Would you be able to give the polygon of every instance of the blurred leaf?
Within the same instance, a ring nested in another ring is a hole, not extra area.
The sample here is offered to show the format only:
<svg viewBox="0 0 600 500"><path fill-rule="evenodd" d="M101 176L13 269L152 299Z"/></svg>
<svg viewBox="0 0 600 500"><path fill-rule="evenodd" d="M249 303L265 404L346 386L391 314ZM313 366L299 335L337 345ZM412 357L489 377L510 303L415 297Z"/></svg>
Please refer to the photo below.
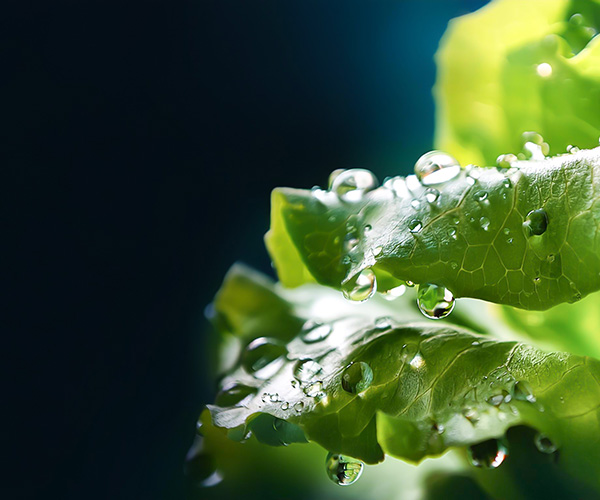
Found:
<svg viewBox="0 0 600 500"><path fill-rule="evenodd" d="M599 202L600 148L538 161L518 162L506 173L487 168L466 170L436 189L420 184L415 176L391 179L382 187L366 192L358 201L348 202L332 191L314 191L280 188L273 193L272 227L265 239L284 286L298 286L309 272L319 283L338 288L351 284L364 269L375 271L379 290L385 290L407 280L419 283L431 283L448 288L457 297L472 297L527 309L545 309L562 302L573 302L600 288L600 206ZM541 215L547 223L533 233L527 221L532 213ZM293 279L288 280L288 268L296 270ZM286 240L286 244L272 244Z"/></svg>
<svg viewBox="0 0 600 500"><path fill-rule="evenodd" d="M587 149L597 144L600 133L600 37L595 36L600 26L600 3L596 0L575 1L563 0L495 0L478 11L451 21L436 56L437 80L434 92L436 100L436 147L449 152L464 163L494 164L499 154L519 152L521 133L532 130L542 134L555 153L564 151L571 143Z"/></svg>

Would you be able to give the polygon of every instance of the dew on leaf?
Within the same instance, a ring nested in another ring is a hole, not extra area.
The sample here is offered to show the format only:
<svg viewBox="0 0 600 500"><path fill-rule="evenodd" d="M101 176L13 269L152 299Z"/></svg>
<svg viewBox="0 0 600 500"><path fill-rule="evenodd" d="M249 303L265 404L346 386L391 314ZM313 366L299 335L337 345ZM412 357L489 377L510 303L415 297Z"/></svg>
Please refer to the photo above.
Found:
<svg viewBox="0 0 600 500"><path fill-rule="evenodd" d="M482 202L486 200L488 196L488 193L485 191L478 191L473 194L473 199L474 199L479 202Z"/></svg>
<svg viewBox="0 0 600 500"><path fill-rule="evenodd" d="M298 360L294 366L293 373L294 377L300 382L305 383L310 381L322 373L323 369L321 365L313 360L309 359L302 360Z"/></svg>
<svg viewBox="0 0 600 500"><path fill-rule="evenodd" d="M484 231L488 231L490 226L490 220L486 217L481 217L479 220L480 225L481 227Z"/></svg>
<svg viewBox="0 0 600 500"><path fill-rule="evenodd" d="M283 358L287 353L285 346L275 339L269 339L264 337L260 337L249 343L242 357L242 365L245 370L259 378L263 379L268 378L278 371L283 363Z"/></svg>
<svg viewBox="0 0 600 500"><path fill-rule="evenodd" d="M459 174L461 169L458 161L450 155L444 152L434 150L422 155L417 161L414 168L415 173L421 183L426 186L440 184L452 180Z"/></svg>
<svg viewBox="0 0 600 500"><path fill-rule="evenodd" d="M418 219L413 219L409 221L408 226L410 232L412 233L416 233L420 232L423 226L421 221Z"/></svg>
<svg viewBox="0 0 600 500"><path fill-rule="evenodd" d="M321 381L317 381L315 382L310 384L305 387L304 392L307 396L312 397L316 397L320 395L322 393L323 385Z"/></svg>
<svg viewBox="0 0 600 500"><path fill-rule="evenodd" d="M491 439L486 441L473 445L468 448L468 454L471 464L476 467L492 469L498 467L503 463L507 456L508 450L506 442L502 439Z"/></svg>
<svg viewBox="0 0 600 500"><path fill-rule="evenodd" d="M557 449L557 447L550 438L546 435L538 432L534 437L534 442L538 450L543 453L550 454L554 453Z"/></svg>
<svg viewBox="0 0 600 500"><path fill-rule="evenodd" d="M441 319L447 317L452 311L455 304L455 300L453 295L449 290L444 287L429 283L419 285L417 297L417 305L425 317L432 319Z"/></svg>
<svg viewBox="0 0 600 500"><path fill-rule="evenodd" d="M581 149L576 146L572 145L568 145L566 149L568 153L572 153L571 154L579 152L580 150Z"/></svg>
<svg viewBox="0 0 600 500"><path fill-rule="evenodd" d="M370 268L366 268L346 282L342 284L342 291L345 298L352 301L359 302L365 301L372 297L376 290L377 286L375 273Z"/></svg>
<svg viewBox="0 0 600 500"><path fill-rule="evenodd" d="M322 323L317 321L309 320L304 325L300 333L300 337L304 343L313 343L321 341L327 338L330 334L332 330L331 325Z"/></svg>
<svg viewBox="0 0 600 500"><path fill-rule="evenodd" d="M463 409L462 413L465 418L473 425L476 425L479 421L480 417L478 412L476 408L475 408L468 407Z"/></svg>
<svg viewBox="0 0 600 500"><path fill-rule="evenodd" d="M298 402L294 404L294 409L297 413L301 413L302 412L304 407L304 403L301 401Z"/></svg>
<svg viewBox="0 0 600 500"><path fill-rule="evenodd" d="M355 202L360 201L365 193L376 188L378 184L377 180L373 173L365 169L350 169L340 173L332 179L330 190L336 194L342 201L349 202Z"/></svg>
<svg viewBox="0 0 600 500"><path fill-rule="evenodd" d="M516 155L512 154L503 154L499 156L498 156L496 161L497 165L497 167L503 169L507 169L511 168L513 163L517 161L517 159Z"/></svg>
<svg viewBox="0 0 600 500"><path fill-rule="evenodd" d="M364 391L371 385L373 378L373 371L367 363L363 362L351 362L345 369L341 377L341 384L343 389L347 392L353 394L357 394Z"/></svg>
<svg viewBox="0 0 600 500"><path fill-rule="evenodd" d="M383 251L383 247L381 246L376 246L373 251L373 255L376 257L380 255Z"/></svg>
<svg viewBox="0 0 600 500"><path fill-rule="evenodd" d="M440 194L438 190L430 187L426 189L425 193L425 197L428 203L432 204L436 202L439 198Z"/></svg>
<svg viewBox="0 0 600 500"><path fill-rule="evenodd" d="M364 464L360 461L347 456L335 453L328 453L326 460L326 471L329 478L336 484L343 486L350 485L356 482L363 472Z"/></svg>
<svg viewBox="0 0 600 500"><path fill-rule="evenodd" d="M537 209L529 212L527 215L523 225L526 231L529 236L536 235L542 235L546 231L548 224L548 215L544 209Z"/></svg>
<svg viewBox="0 0 600 500"><path fill-rule="evenodd" d="M534 395L530 385L525 381L517 381L514 386L512 391L512 395L515 400L528 402L535 403L536 399Z"/></svg>
<svg viewBox="0 0 600 500"><path fill-rule="evenodd" d="M288 410L290 405L289 404L288 402L283 402L281 406L281 408L283 411L287 411Z"/></svg>

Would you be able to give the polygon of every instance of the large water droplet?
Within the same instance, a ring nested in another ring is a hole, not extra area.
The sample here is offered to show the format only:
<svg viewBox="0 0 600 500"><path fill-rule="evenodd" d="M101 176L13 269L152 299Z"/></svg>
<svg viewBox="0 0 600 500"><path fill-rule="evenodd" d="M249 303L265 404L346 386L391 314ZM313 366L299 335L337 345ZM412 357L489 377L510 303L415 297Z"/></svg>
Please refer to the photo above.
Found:
<svg viewBox="0 0 600 500"><path fill-rule="evenodd" d="M349 202L355 202L360 201L365 193L376 188L379 183L373 173L365 169L350 169L342 172L333 179L330 189L337 194L342 201Z"/></svg>
<svg viewBox="0 0 600 500"><path fill-rule="evenodd" d="M342 285L342 291L345 298L357 302L362 302L372 297L376 290L377 285L375 273L368 267L353 277L348 281Z"/></svg>
<svg viewBox="0 0 600 500"><path fill-rule="evenodd" d="M441 319L447 317L452 311L455 304L455 300L453 294L446 288L433 284L422 284L418 286L417 303L420 310L427 318L434 319Z"/></svg>
<svg viewBox="0 0 600 500"><path fill-rule="evenodd" d="M357 394L364 391L371 385L373 378L373 371L367 363L363 362L352 362L347 366L342 375L341 380L342 388L347 392L353 394Z"/></svg>
<svg viewBox="0 0 600 500"><path fill-rule="evenodd" d="M508 453L506 442L502 439L491 439L480 443L470 446L468 450L469 457L471 464L477 467L486 468L490 469L499 467L504 461Z"/></svg>
<svg viewBox="0 0 600 500"><path fill-rule="evenodd" d="M344 455L329 453L326 459L326 469L328 477L335 483L342 486L350 485L357 481L361 475L364 467L364 464L360 461Z"/></svg>
<svg viewBox="0 0 600 500"><path fill-rule="evenodd" d="M278 340L263 337L253 340L247 347L242 358L242 365L249 373L253 373L256 377L265 379L275 374L284 363L284 357L287 353L286 348Z"/></svg>
<svg viewBox="0 0 600 500"><path fill-rule="evenodd" d="M548 436L542 433L537 433L534 437L534 442L538 450L543 453L550 454L554 453L557 449L557 447Z"/></svg>
<svg viewBox="0 0 600 500"><path fill-rule="evenodd" d="M529 235L542 235L546 231L548 224L548 215L544 209L537 209L529 212L527 215L523 225Z"/></svg>
<svg viewBox="0 0 600 500"><path fill-rule="evenodd" d="M321 323L317 321L309 320L304 325L300 333L300 337L304 343L313 343L321 341L327 338L330 334L332 330L331 325Z"/></svg>
<svg viewBox="0 0 600 500"><path fill-rule="evenodd" d="M257 392L257 389L243 384L233 383L224 387L217 395L215 399L216 404L220 406L233 406L238 404L247 397Z"/></svg>
<svg viewBox="0 0 600 500"><path fill-rule="evenodd" d="M299 381L303 383L309 382L322 373L323 369L318 363L310 359L303 360L298 360L295 365L293 373L295 378Z"/></svg>
<svg viewBox="0 0 600 500"><path fill-rule="evenodd" d="M430 151L419 158L415 165L414 170L418 178L423 185L431 185L440 184L454 179L460 172L460 164L455 158L446 153L439 151Z"/></svg>

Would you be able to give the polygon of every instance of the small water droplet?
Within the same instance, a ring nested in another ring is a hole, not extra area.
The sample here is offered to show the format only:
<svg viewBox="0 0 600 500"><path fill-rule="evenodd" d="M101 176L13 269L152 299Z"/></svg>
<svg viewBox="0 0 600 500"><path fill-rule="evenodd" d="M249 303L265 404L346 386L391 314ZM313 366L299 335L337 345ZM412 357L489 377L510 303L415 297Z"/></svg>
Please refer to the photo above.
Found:
<svg viewBox="0 0 600 500"><path fill-rule="evenodd" d="M242 365L245 370L259 378L263 379L268 378L278 371L284 361L284 357L287 353L285 346L275 339L269 339L264 337L260 337L249 343L242 357Z"/></svg>
<svg viewBox="0 0 600 500"><path fill-rule="evenodd" d="M455 261L451 261L450 264L451 269L456 270L459 268L459 264Z"/></svg>
<svg viewBox="0 0 600 500"><path fill-rule="evenodd" d="M398 286L393 288L383 293L383 297L387 300L394 300L403 295L406 291L406 286L404 285L400 285Z"/></svg>
<svg viewBox="0 0 600 500"><path fill-rule="evenodd" d="M477 191L473 194L473 198L478 202L482 202L486 200L488 196L488 193L485 191Z"/></svg>
<svg viewBox="0 0 600 500"><path fill-rule="evenodd" d="M418 306L423 315L431 319L441 319L447 317L452 311L455 304L455 300L453 294L446 288L433 284L423 284L418 287L417 302Z"/></svg>
<svg viewBox="0 0 600 500"><path fill-rule="evenodd" d="M486 217L481 217L479 220L480 225L481 227L484 231L488 231L490 226L490 220Z"/></svg>
<svg viewBox="0 0 600 500"><path fill-rule="evenodd" d="M294 409L297 413L301 413L302 412L304 407L304 403L301 401L298 402L294 404Z"/></svg>
<svg viewBox="0 0 600 500"><path fill-rule="evenodd" d="M478 467L491 469L499 467L504 461L508 453L507 444L503 439L492 439L470 446L468 450L469 460L473 466Z"/></svg>
<svg viewBox="0 0 600 500"><path fill-rule="evenodd" d="M249 396L256 393L258 389L243 384L231 383L223 388L217 395L215 399L216 404L223 407L237 405Z"/></svg>
<svg viewBox="0 0 600 500"><path fill-rule="evenodd" d="M509 244L512 244L514 240L512 239L514 238L509 238L505 241Z"/></svg>
<svg viewBox="0 0 600 500"><path fill-rule="evenodd" d="M512 154L503 154L499 156L498 155L497 162L496 160L497 166L501 169L509 169L511 168L513 163L517 161L517 159L516 155Z"/></svg>
<svg viewBox="0 0 600 500"><path fill-rule="evenodd" d="M555 260L555 255L553 254L549 254L546 258L546 260L550 263L554 262Z"/></svg>
<svg viewBox="0 0 600 500"><path fill-rule="evenodd" d="M449 237L455 240L457 239L457 230L454 228L450 228L448 231L448 233Z"/></svg>
<svg viewBox="0 0 600 500"><path fill-rule="evenodd" d="M321 341L327 338L330 334L332 330L331 325L312 320L308 320L304 325L300 333L300 337L304 343L313 343Z"/></svg>
<svg viewBox="0 0 600 500"><path fill-rule="evenodd" d="M536 235L542 235L546 230L549 222L547 212L543 209L537 209L529 212L527 215L523 225L526 231L529 236Z"/></svg>
<svg viewBox="0 0 600 500"><path fill-rule="evenodd" d="M288 402L283 402L281 406L281 408L283 411L287 411L288 410L290 406Z"/></svg>
<svg viewBox="0 0 600 500"><path fill-rule="evenodd" d="M373 173L365 169L350 169L340 173L335 177L331 183L330 190L336 193L341 200L345 202L356 202L361 200L364 194L376 188L379 183Z"/></svg>
<svg viewBox="0 0 600 500"><path fill-rule="evenodd" d="M510 179L507 178L502 181L502 185L505 189L509 189L512 187L512 183Z"/></svg>
<svg viewBox="0 0 600 500"><path fill-rule="evenodd" d="M356 249L357 245L358 247L359 240L354 232L348 232L345 237L343 248L346 253L349 253Z"/></svg>
<svg viewBox="0 0 600 500"><path fill-rule="evenodd" d="M370 268L366 268L347 281L348 282L342 284L342 290L343 294L346 299L358 302L362 302L372 297L376 290L377 286L375 273Z"/></svg>
<svg viewBox="0 0 600 500"><path fill-rule="evenodd" d="M539 134L535 132L526 132L522 134L524 158L534 160L543 160L549 153L549 145L545 143L543 137Z"/></svg>
<svg viewBox="0 0 600 500"><path fill-rule="evenodd" d="M416 175L421 183L426 186L440 184L451 180L458 176L460 172L460 164L455 158L446 153L439 151L430 151L419 158L415 165L414 170Z"/></svg>
<svg viewBox="0 0 600 500"><path fill-rule="evenodd" d="M542 433L537 433L534 438L534 442L538 450L543 453L550 454L554 453L557 449L557 447L548 436Z"/></svg>
<svg viewBox="0 0 600 500"><path fill-rule="evenodd" d="M477 409L469 407L463 409L462 413L465 418L473 425L476 425L479 421L480 418Z"/></svg>
<svg viewBox="0 0 600 500"><path fill-rule="evenodd" d="M323 385L321 381L317 381L306 386L304 390L304 393L308 396L313 398L318 396L322 393Z"/></svg>
<svg viewBox="0 0 600 500"><path fill-rule="evenodd" d="M419 210L421 208L422 204L420 200L414 199L411 201L411 205L415 210Z"/></svg>
<svg viewBox="0 0 600 500"><path fill-rule="evenodd" d="M499 394L497 394L489 397L486 401L489 404L496 407L505 402L507 403L511 401L511 396L507 391L503 391Z"/></svg>
<svg viewBox="0 0 600 500"><path fill-rule="evenodd" d="M351 362L345 369L341 377L341 384L343 389L347 392L353 394L357 394L364 391L371 385L373 378L373 371L367 363L363 362Z"/></svg>
<svg viewBox="0 0 600 500"><path fill-rule="evenodd" d="M376 257L380 255L383 251L383 247L381 246L376 246L373 251L373 255Z"/></svg>
<svg viewBox="0 0 600 500"><path fill-rule="evenodd" d="M439 198L440 194L438 190L430 187L425 190L425 197L428 203L432 204L436 202Z"/></svg>
<svg viewBox="0 0 600 500"><path fill-rule="evenodd" d="M515 400L530 402L535 404L536 400L530 385L525 381L517 381L513 388L512 395Z"/></svg>
<svg viewBox="0 0 600 500"><path fill-rule="evenodd" d="M269 399L271 403L274 403L279 402L279 394L277 393L271 393Z"/></svg>
<svg viewBox="0 0 600 500"><path fill-rule="evenodd" d="M420 232L423 226L421 221L417 219L413 219L409 221L408 226L410 232L412 233L416 233Z"/></svg>
<svg viewBox="0 0 600 500"><path fill-rule="evenodd" d="M365 225L363 230L365 234L366 234L372 230L372 226L368 224L366 225Z"/></svg>
<svg viewBox="0 0 600 500"><path fill-rule="evenodd" d="M388 316L383 316L385 317L380 317L376 319L375 324L376 329L381 330L385 330L391 328L392 324L392 319Z"/></svg>
<svg viewBox="0 0 600 500"><path fill-rule="evenodd" d="M572 154L575 153L579 152L580 150L581 149L576 146L572 145L568 145L566 149L567 149L567 152Z"/></svg>
<svg viewBox="0 0 600 500"><path fill-rule="evenodd" d="M293 371L294 377L300 382L304 383L308 382L316 377L322 373L323 369L320 364L310 359L305 359L303 360L298 360L295 364Z"/></svg>
<svg viewBox="0 0 600 500"><path fill-rule="evenodd" d="M415 286L415 283L412 281L408 280L404 282L407 287L411 287L411 288Z"/></svg>
<svg viewBox="0 0 600 500"><path fill-rule="evenodd" d="M344 455L329 453L326 459L326 471L329 478L336 484L343 486L350 485L356 482L363 472L364 464L360 461Z"/></svg>

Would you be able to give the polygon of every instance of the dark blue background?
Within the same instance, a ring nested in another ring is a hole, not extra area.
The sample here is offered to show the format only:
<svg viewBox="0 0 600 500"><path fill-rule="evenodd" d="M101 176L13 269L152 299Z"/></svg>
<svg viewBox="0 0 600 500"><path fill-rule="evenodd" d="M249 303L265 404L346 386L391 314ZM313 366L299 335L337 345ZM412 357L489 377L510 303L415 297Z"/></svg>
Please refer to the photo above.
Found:
<svg viewBox="0 0 600 500"><path fill-rule="evenodd" d="M410 171L416 158L432 146L434 53L449 19L483 5L484 0L368 1L346 0L82 1L6 2L11 11L0 16L1 97L0 146L2 154L5 256L3 349L4 453L11 466L4 498L183 498L182 460L193 436L196 417L213 392L203 367L203 312L230 264L238 259L271 273L262 238L268 226L269 192L278 185L305 187L324 183L334 168L367 167L381 177Z"/></svg>

